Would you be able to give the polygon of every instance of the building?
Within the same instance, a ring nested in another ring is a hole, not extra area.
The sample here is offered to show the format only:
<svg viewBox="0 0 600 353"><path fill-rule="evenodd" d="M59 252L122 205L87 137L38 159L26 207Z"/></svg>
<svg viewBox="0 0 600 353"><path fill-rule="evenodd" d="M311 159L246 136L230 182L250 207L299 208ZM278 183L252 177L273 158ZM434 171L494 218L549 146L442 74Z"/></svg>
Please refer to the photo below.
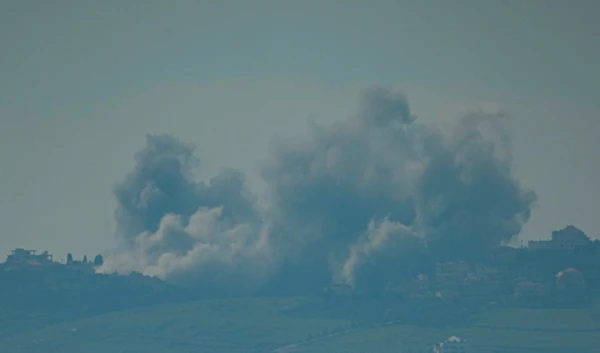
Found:
<svg viewBox="0 0 600 353"><path fill-rule="evenodd" d="M471 346L469 342L460 338L455 336L452 336L444 341L434 345L433 350L434 353L471 353Z"/></svg>
<svg viewBox="0 0 600 353"><path fill-rule="evenodd" d="M578 270L573 268L568 268L556 274L556 290L560 292L564 293L568 295L577 294L581 294L585 293L586 287L584 275Z"/></svg>
<svg viewBox="0 0 600 353"><path fill-rule="evenodd" d="M463 283L467 277L468 272L469 274L470 267L468 263L464 261L456 261L452 262L436 262L436 271L435 276L436 282L446 285L457 285Z"/></svg>
<svg viewBox="0 0 600 353"><path fill-rule="evenodd" d="M571 307L573 306L578 307L585 306L590 304L584 275L579 270L572 268L568 268L556 274L556 280L554 288L554 296L553 298L556 304L563 306Z"/></svg>
<svg viewBox="0 0 600 353"><path fill-rule="evenodd" d="M11 254L7 256L6 263L5 261L4 268L5 270L9 270L23 268L39 268L51 265L53 264L52 256L46 251L38 255L35 250L27 250L22 248L18 248L11 251Z"/></svg>
<svg viewBox="0 0 600 353"><path fill-rule="evenodd" d="M550 240L545 240L529 241L529 249L536 251L575 251L579 249L584 248L590 245L591 241L585 233L579 229L571 225L570 225L562 229L552 232L552 236Z"/></svg>
<svg viewBox="0 0 600 353"><path fill-rule="evenodd" d="M552 241L556 243L557 248L563 250L571 250L588 246L590 243L590 239L584 232L577 228L571 225L570 225L563 229L552 232Z"/></svg>

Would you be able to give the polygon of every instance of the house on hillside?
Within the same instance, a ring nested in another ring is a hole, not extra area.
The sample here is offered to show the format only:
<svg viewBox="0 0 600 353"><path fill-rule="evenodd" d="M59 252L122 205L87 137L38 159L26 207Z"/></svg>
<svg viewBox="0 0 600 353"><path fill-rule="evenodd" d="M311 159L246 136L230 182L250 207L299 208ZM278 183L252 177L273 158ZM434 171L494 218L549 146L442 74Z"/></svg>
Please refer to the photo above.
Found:
<svg viewBox="0 0 600 353"><path fill-rule="evenodd" d="M578 306L586 303L587 289L584 275L579 270L572 268L568 268L556 274L556 280L554 288L554 296L558 304L570 306L574 305Z"/></svg>
<svg viewBox="0 0 600 353"><path fill-rule="evenodd" d="M18 269L22 269L26 268L33 269L43 268L54 264L51 254L50 256L46 250L42 254L37 254L36 250L27 250L22 248L18 248L11 251L11 254L8 255L6 260L4 264L4 270L7 271Z"/></svg>
<svg viewBox="0 0 600 353"><path fill-rule="evenodd" d="M470 353L472 350L471 344L467 341L460 338L456 336L452 336L444 341L434 345L433 349L433 353Z"/></svg>
<svg viewBox="0 0 600 353"><path fill-rule="evenodd" d="M567 252L578 251L583 248L588 247L591 243L590 238L581 230L574 226L570 225L560 230L554 231L552 232L551 240L538 240L529 242L529 249L533 251L558 251Z"/></svg>

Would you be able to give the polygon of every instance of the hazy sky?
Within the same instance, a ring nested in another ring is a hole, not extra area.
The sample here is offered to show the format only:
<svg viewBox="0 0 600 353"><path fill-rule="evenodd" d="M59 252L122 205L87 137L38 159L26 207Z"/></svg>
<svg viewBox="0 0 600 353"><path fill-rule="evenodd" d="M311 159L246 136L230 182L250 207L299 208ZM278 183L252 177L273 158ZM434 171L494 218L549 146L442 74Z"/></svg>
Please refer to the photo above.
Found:
<svg viewBox="0 0 600 353"><path fill-rule="evenodd" d="M600 129L600 68L598 5L596 1L421 1L48 1L0 0L0 257L13 247L47 249L61 259L69 250L77 257L102 251L113 245L115 202L111 187L131 169L133 154L143 147L146 132L169 132L197 145L207 177L225 165L244 169L256 190L262 189L257 171L273 135L295 136L306 132L306 120L310 115L323 122L342 120L356 110L358 89L375 82L397 85L407 93L415 114L424 120L449 119L468 108L505 109L512 117L516 171L524 185L534 188L540 197L531 220L522 233L524 239L548 237L551 230L573 223L593 237L600 237L598 210L600 167L596 135Z"/></svg>

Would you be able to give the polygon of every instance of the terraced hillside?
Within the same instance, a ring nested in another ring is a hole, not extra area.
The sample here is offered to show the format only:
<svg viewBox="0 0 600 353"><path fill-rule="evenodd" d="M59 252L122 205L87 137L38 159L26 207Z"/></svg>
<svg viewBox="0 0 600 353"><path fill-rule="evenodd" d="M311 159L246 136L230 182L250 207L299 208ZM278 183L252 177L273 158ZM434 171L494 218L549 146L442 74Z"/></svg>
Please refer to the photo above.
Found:
<svg viewBox="0 0 600 353"><path fill-rule="evenodd" d="M310 353L331 352L431 352L431 345L451 335L455 335L471 340L479 352L577 352L581 353L600 352L596 347L600 347L600 326L595 319L595 309L544 310L540 309L496 309L481 314L462 327L429 328L389 323L383 326L359 326L346 320L293 315L289 315L290 310L313 300L297 298L243 298L245 299L211 300L165 305L157 307L124 311L56 325L0 339L0 352L28 353L47 352L65 353L78 352L94 353L107 352L150 353L159 352L180 353L205 352L209 353L274 352L284 353L293 351Z"/></svg>
<svg viewBox="0 0 600 353"><path fill-rule="evenodd" d="M447 328L440 329L393 325L354 332L348 335L340 335L327 340L321 340L298 347L298 351L314 353L337 352L359 353L366 352L430 352L433 344L453 335L466 339L472 342L478 352L516 352L520 353L547 352L565 353L574 352L600 352L600 326L593 318L593 312L585 310L498 309L481 315L470 324L463 327Z"/></svg>
<svg viewBox="0 0 600 353"><path fill-rule="evenodd" d="M341 320L310 318L297 318L286 316L280 312L300 303L300 299L280 298L251 298L247 299L210 300L167 305L151 308L123 311L91 318L60 324L6 338L0 341L0 352L29 353L46 352L66 353L77 352L95 353L142 352L146 353L161 352L235 352L268 351L291 342L306 340L308 336L318 335L347 327L351 323Z"/></svg>

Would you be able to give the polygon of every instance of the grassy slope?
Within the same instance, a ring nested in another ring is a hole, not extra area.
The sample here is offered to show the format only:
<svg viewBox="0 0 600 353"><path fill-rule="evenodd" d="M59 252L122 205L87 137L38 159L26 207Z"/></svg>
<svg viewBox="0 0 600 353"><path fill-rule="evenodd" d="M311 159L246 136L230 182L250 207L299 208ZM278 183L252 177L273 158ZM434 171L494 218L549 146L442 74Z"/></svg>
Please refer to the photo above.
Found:
<svg viewBox="0 0 600 353"><path fill-rule="evenodd" d="M316 334L323 331L348 326L348 322L340 320L314 319L303 319L288 317L279 313L279 311L294 304L294 299L284 298L253 298L249 299L215 300L175 304L146 309L124 311L49 327L26 334L8 338L0 342L0 352L28 353L39 352L59 352L63 353L78 352L94 353L143 352L230 352L267 351L285 344L306 339L309 333Z"/></svg>
<svg viewBox="0 0 600 353"><path fill-rule="evenodd" d="M477 346L490 347L510 347L514 349L518 348L521 353L526 352L530 348L549 351L560 349L564 352L581 352L585 349L600 344L600 333L572 333L528 332L499 329L464 328L451 330L425 329L407 326L396 326L365 331L345 337L339 337L326 341L319 342L303 347L302 352L310 353L341 352L353 353L372 352L384 353L391 352L401 352L405 345L403 340L407 339L420 348L429 347L451 335L456 335L468 339Z"/></svg>
<svg viewBox="0 0 600 353"><path fill-rule="evenodd" d="M311 353L340 352L354 353L365 352L399 352L404 347L412 345L419 347L428 347L452 335L456 335L469 340L476 346L489 347L505 347L520 348L519 352L525 352L529 349L539 349L549 351L558 349L565 352L578 351L583 351L587 348L600 345L600 323L596 322L589 311L581 310L543 310L521 309L498 309L482 315L471 325L467 327L448 329L428 329L409 326L394 326L372 329L359 332L346 336L341 336L318 342L305 346L302 351Z"/></svg>
<svg viewBox="0 0 600 353"><path fill-rule="evenodd" d="M49 327L0 341L0 352L29 353L45 351L66 353L77 352L95 353L118 352L168 352L172 353L195 352L268 352L274 348L306 339L309 333L316 336L321 332L348 326L348 321L324 319L291 317L281 314L281 310L294 305L294 299L284 298L248 298L248 299L214 300L175 304L146 309L130 310ZM451 335L457 335L470 340L476 345L520 347L524 353L526 348L562 348L569 352L600 344L600 322L594 319L594 310L545 310L523 309L498 309L480 315L469 327L449 329L434 329L410 326L394 326L361 330L299 346L302 351L311 353L328 352L400 352L408 338L416 346L430 347L434 343Z"/></svg>

